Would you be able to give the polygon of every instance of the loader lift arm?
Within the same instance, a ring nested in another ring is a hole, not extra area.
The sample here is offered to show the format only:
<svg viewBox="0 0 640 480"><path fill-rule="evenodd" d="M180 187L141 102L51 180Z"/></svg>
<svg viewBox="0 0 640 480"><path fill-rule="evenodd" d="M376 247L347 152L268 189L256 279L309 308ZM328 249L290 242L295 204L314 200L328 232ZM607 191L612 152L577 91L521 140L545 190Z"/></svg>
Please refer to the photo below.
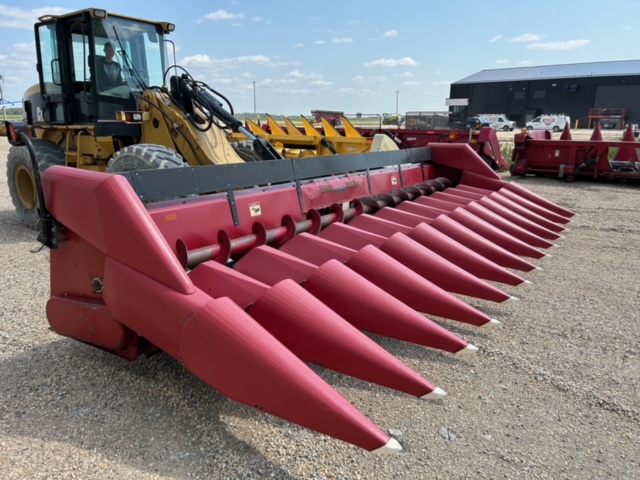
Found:
<svg viewBox="0 0 640 480"><path fill-rule="evenodd" d="M184 73L180 75L171 77L171 95L182 108L195 128L202 131L210 128L214 125L219 128L227 128L236 133L242 133L251 140L254 151L264 160L274 160L283 158L269 142L256 136L243 126L242 122L234 117L232 109L228 112L215 95L219 96L225 100L226 98L202 82L195 81L190 75ZM205 116L206 122L205 127L200 126L196 120L199 111ZM216 119L222 122L222 126L217 123Z"/></svg>

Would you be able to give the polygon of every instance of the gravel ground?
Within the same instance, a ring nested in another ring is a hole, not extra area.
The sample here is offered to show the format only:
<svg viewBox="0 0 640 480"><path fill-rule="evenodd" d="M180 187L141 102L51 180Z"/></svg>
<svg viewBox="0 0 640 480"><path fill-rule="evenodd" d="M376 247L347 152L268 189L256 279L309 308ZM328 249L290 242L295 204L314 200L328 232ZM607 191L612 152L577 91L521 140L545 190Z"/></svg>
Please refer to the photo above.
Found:
<svg viewBox="0 0 640 480"><path fill-rule="evenodd" d="M435 319L480 348L478 355L463 358L376 336L377 342L450 394L444 401L425 402L384 388L324 370L317 371L378 425L392 433L403 444L404 452L394 456L378 456L240 405L209 388L164 354L129 362L49 331L44 309L48 294L48 250L32 253L39 248L33 232L20 224L12 206L5 181L0 182L0 256L2 268L0 292L0 477L4 479L48 478L117 479L197 478L218 479L273 478L277 479L572 478L640 479L640 350L638 339L640 316L640 206L638 185L579 182L568 184L554 179L506 177L579 214L552 253L554 257L533 261L544 269L522 275L534 283L504 289L522 300L499 305L467 298L474 305L504 323L493 330L480 330L447 320ZM0 143L0 171L5 172L6 140Z"/></svg>

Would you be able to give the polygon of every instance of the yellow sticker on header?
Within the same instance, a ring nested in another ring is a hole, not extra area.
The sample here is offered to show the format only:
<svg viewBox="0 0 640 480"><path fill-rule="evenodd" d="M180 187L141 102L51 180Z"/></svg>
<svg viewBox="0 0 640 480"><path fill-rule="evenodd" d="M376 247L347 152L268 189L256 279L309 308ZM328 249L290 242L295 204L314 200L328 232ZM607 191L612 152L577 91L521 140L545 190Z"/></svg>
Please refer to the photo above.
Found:
<svg viewBox="0 0 640 480"><path fill-rule="evenodd" d="M177 220L178 217L176 213L173 213L165 215L165 221L167 221L168 222Z"/></svg>

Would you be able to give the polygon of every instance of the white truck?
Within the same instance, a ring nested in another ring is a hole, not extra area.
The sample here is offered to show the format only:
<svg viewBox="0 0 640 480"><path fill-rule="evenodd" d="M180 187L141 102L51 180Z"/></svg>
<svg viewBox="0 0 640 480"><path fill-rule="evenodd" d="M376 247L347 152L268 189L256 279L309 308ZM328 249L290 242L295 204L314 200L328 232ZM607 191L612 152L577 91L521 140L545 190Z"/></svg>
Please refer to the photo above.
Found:
<svg viewBox="0 0 640 480"><path fill-rule="evenodd" d="M563 130L566 124L570 124L570 117L563 114L546 114L537 117L526 123L526 130L551 130L554 132L559 132Z"/></svg>
<svg viewBox="0 0 640 480"><path fill-rule="evenodd" d="M516 122L512 121L504 114L478 114L477 116L487 119L493 129L497 131L513 131L516 126Z"/></svg>

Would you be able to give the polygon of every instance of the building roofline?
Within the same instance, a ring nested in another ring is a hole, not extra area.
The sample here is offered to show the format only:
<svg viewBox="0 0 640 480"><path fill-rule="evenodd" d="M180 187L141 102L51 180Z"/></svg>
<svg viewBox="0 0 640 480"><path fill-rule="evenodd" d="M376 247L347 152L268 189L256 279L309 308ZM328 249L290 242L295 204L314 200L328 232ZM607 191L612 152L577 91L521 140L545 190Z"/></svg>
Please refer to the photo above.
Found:
<svg viewBox="0 0 640 480"><path fill-rule="evenodd" d="M539 80L555 78L583 78L609 76L617 76L640 75L640 59L633 59L629 60L612 60L597 62L584 62L568 64L542 65L535 65L505 68L487 69L482 70L452 83L452 85L458 84L479 83L493 83L509 81L524 81ZM638 67L635 72L608 72L602 71L592 72L588 74L582 73L577 73L576 70L582 70L583 67L591 65L597 66L616 64L629 64L636 63ZM540 72L538 75L527 75L526 72L531 70ZM522 74L515 78L507 73L511 72L519 72ZM546 74L539 71L544 70L557 71L555 75L550 73ZM567 73L561 73L558 71L567 69ZM499 75L504 72L507 75Z"/></svg>

